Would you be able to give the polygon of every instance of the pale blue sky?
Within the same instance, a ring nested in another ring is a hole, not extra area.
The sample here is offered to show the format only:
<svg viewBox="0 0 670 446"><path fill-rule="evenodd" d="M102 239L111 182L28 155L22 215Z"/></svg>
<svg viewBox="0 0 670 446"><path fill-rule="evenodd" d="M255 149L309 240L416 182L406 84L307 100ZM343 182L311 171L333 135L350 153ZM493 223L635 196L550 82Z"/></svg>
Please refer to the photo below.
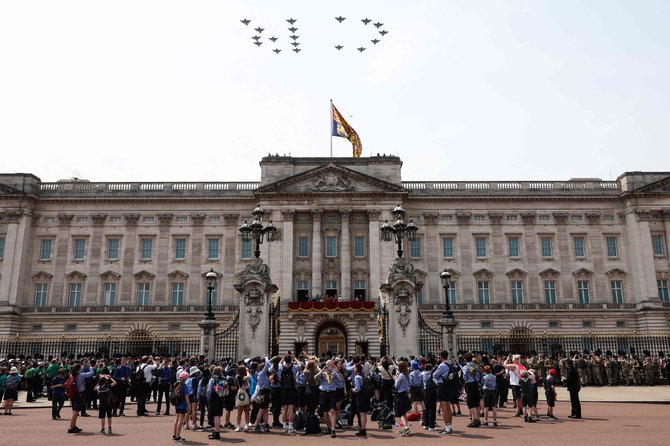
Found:
<svg viewBox="0 0 670 446"><path fill-rule="evenodd" d="M574 177L613 178L627 170L670 170L670 2L649 0L403 1L299 1L295 0L215 1L0 1L0 172L32 172L47 182L69 177L76 171L92 181L209 180L259 180L258 160L269 152L299 156L329 156L329 101L330 97L361 137L364 157L372 153L396 154L404 160L403 180L567 179ZM296 18L302 53L288 51L288 17ZM359 21L365 17L382 22L389 32L376 47L369 42L379 30ZM351 146L347 140L334 139L334 156L351 156ZM253 27L265 27L261 48L252 45ZM275 46L266 40L271 34L281 37ZM363 53L353 50L364 42L368 49ZM240 23L242 18L253 20L248 28ZM339 52L332 47L339 42L346 47ZM348 19L340 24L333 18L341 15ZM278 56L270 50L275 47L284 49Z"/></svg>

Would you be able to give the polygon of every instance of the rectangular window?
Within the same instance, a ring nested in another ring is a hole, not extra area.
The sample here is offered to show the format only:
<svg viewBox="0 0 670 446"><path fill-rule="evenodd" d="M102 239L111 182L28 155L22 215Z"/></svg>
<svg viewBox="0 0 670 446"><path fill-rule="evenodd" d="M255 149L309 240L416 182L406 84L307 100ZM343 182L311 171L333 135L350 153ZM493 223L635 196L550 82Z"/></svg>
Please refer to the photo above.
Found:
<svg viewBox="0 0 670 446"><path fill-rule="evenodd" d="M611 289L612 301L614 303L623 303L624 298L623 293L622 280L610 280Z"/></svg>
<svg viewBox="0 0 670 446"><path fill-rule="evenodd" d="M296 289L299 290L303 290L307 291L309 290L309 286L308 281L297 281L296 285Z"/></svg>
<svg viewBox="0 0 670 446"><path fill-rule="evenodd" d="M478 295L478 300L479 304L490 304L490 296L489 281L477 281Z"/></svg>
<svg viewBox="0 0 670 446"><path fill-rule="evenodd" d="M0 259L3 259L4 257L5 237L0 237Z"/></svg>
<svg viewBox="0 0 670 446"><path fill-rule="evenodd" d="M141 239L141 251L140 256L141 260L151 260L152 258L153 243L153 239L148 238L145 238Z"/></svg>
<svg viewBox="0 0 670 446"><path fill-rule="evenodd" d="M556 329L560 327L560 325L558 321L549 321L548 324L548 328L552 328Z"/></svg>
<svg viewBox="0 0 670 446"><path fill-rule="evenodd" d="M417 301L418 304L422 304L423 302L423 289L420 289L416 291Z"/></svg>
<svg viewBox="0 0 670 446"><path fill-rule="evenodd" d="M47 298L48 284L46 283L37 283L35 290L35 307L41 307L45 306L47 302Z"/></svg>
<svg viewBox="0 0 670 446"><path fill-rule="evenodd" d="M512 281L511 284L512 299L512 303L517 304L522 304L523 302L523 282L521 281Z"/></svg>
<svg viewBox="0 0 670 446"><path fill-rule="evenodd" d="M249 240L242 239L241 250L241 258L244 259L250 259L252 256L252 242L253 241Z"/></svg>
<svg viewBox="0 0 670 446"><path fill-rule="evenodd" d="M550 237L541 237L541 253L542 257L552 257L552 238Z"/></svg>
<svg viewBox="0 0 670 446"><path fill-rule="evenodd" d="M448 292L449 303L452 304L456 304L457 302L457 294L456 283L455 281L451 281L449 285Z"/></svg>
<svg viewBox="0 0 670 446"><path fill-rule="evenodd" d="M172 285L172 305L184 305L184 282L173 282Z"/></svg>
<svg viewBox="0 0 670 446"><path fill-rule="evenodd" d="M548 280L544 282L545 303L549 304L556 304L556 282L552 280Z"/></svg>
<svg viewBox="0 0 670 446"><path fill-rule="evenodd" d="M84 260L85 256L85 246L86 240L84 239L75 239L74 241L73 260L78 261Z"/></svg>
<svg viewBox="0 0 670 446"><path fill-rule="evenodd" d="M81 297L82 283L70 283L69 286L69 307L77 307L81 306Z"/></svg>
<svg viewBox="0 0 670 446"><path fill-rule="evenodd" d="M101 324L101 326L100 331L104 332L108 332L111 331L112 326L111 324L103 323L105 324Z"/></svg>
<svg viewBox="0 0 670 446"><path fill-rule="evenodd" d="M616 321L616 328L626 328L626 322L624 321Z"/></svg>
<svg viewBox="0 0 670 446"><path fill-rule="evenodd" d="M137 305L141 306L145 306L149 305L150 291L150 283L146 282L138 283L137 296Z"/></svg>
<svg viewBox="0 0 670 446"><path fill-rule="evenodd" d="M337 257L337 237L333 236L326 236L326 257Z"/></svg>
<svg viewBox="0 0 670 446"><path fill-rule="evenodd" d="M492 326L492 322L490 321L481 321L480 323L480 327L483 329L490 329Z"/></svg>
<svg viewBox="0 0 670 446"><path fill-rule="evenodd" d="M179 239L175 239L175 259L177 260L181 260L185 259L186 255L186 239L182 238L177 238Z"/></svg>
<svg viewBox="0 0 670 446"><path fill-rule="evenodd" d="M661 280L657 280L657 285L658 289L659 297L660 300L666 302L670 301L670 298L669 283L668 279L659 279Z"/></svg>
<svg viewBox="0 0 670 446"><path fill-rule="evenodd" d="M33 324L32 327L32 332L42 332L43 326L42 328L42 324Z"/></svg>
<svg viewBox="0 0 670 446"><path fill-rule="evenodd" d="M663 236L659 234L652 234L652 242L653 254L659 256L660 256L664 255L663 238Z"/></svg>
<svg viewBox="0 0 670 446"><path fill-rule="evenodd" d="M476 251L476 257L481 258L487 257L487 239L484 237L478 237L475 239Z"/></svg>
<svg viewBox="0 0 670 446"><path fill-rule="evenodd" d="M579 281L578 282L578 289L579 303L583 304L587 304L590 302L590 298L589 281L581 280Z"/></svg>
<svg viewBox="0 0 670 446"><path fill-rule="evenodd" d="M453 239L454 238L448 237L447 238L443 238L443 257L448 258L454 258Z"/></svg>
<svg viewBox="0 0 670 446"><path fill-rule="evenodd" d="M218 259L219 257L219 239L217 238L209 238L207 243L208 245L208 259Z"/></svg>
<svg viewBox="0 0 670 446"><path fill-rule="evenodd" d="M169 332L178 331L182 328L181 327L180 323L170 323L169 326Z"/></svg>
<svg viewBox="0 0 670 446"><path fill-rule="evenodd" d="M310 239L306 236L299 236L298 239L298 257L308 257L309 255L309 248L308 244Z"/></svg>
<svg viewBox="0 0 670 446"><path fill-rule="evenodd" d="M218 282L215 282L212 291L212 298L211 296L212 301L212 305L217 305L218 293ZM209 290L205 286L204 303L207 304L208 302L208 294Z"/></svg>
<svg viewBox="0 0 670 446"><path fill-rule="evenodd" d="M365 257L365 237L363 236L355 236L354 239L354 256L357 257Z"/></svg>
<svg viewBox="0 0 670 446"><path fill-rule="evenodd" d="M606 238L607 252L607 256L610 257L618 257L618 246L617 237L611 236L607 237Z"/></svg>
<svg viewBox="0 0 670 446"><path fill-rule="evenodd" d="M40 254L40 261L47 261L51 260L52 246L52 240L50 239L43 239L42 241L41 239Z"/></svg>
<svg viewBox="0 0 670 446"><path fill-rule="evenodd" d="M116 302L116 282L107 282L103 284L103 300L105 306L114 306Z"/></svg>
<svg viewBox="0 0 670 446"><path fill-rule="evenodd" d="M420 239L417 239L410 241L410 257L413 258L420 258L421 256L421 241Z"/></svg>
<svg viewBox="0 0 670 446"><path fill-rule="evenodd" d="M574 237L573 240L574 253L575 257L585 257L585 252L584 237Z"/></svg>
<svg viewBox="0 0 670 446"><path fill-rule="evenodd" d="M75 332L77 328L76 324L67 324L66 327L66 331L69 332Z"/></svg>
<svg viewBox="0 0 670 446"><path fill-rule="evenodd" d="M585 328L592 328L593 326L593 325L592 321L583 321L582 325L584 329Z"/></svg>
<svg viewBox="0 0 670 446"><path fill-rule="evenodd" d="M107 241L107 260L118 260L119 256L119 239L117 238L109 238Z"/></svg>
<svg viewBox="0 0 670 446"><path fill-rule="evenodd" d="M509 257L518 257L520 256L519 245L519 237L514 236L516 237L508 237L508 253Z"/></svg>

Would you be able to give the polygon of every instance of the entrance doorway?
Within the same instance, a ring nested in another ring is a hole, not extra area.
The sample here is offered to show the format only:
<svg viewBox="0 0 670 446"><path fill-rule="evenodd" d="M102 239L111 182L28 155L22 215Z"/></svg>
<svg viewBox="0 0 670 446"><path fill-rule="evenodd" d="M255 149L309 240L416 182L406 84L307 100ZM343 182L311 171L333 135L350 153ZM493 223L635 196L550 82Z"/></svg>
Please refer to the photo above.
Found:
<svg viewBox="0 0 670 446"><path fill-rule="evenodd" d="M153 340L151 336L148 331L144 330L135 330L129 334L127 341L128 345L128 353L134 356L141 356L148 355L152 353L153 345Z"/></svg>
<svg viewBox="0 0 670 446"><path fill-rule="evenodd" d="M525 328L515 328L510 331L510 337L509 341L510 353L517 353L522 354L528 353L531 349L531 345L532 335L531 331Z"/></svg>
<svg viewBox="0 0 670 446"><path fill-rule="evenodd" d="M346 330L341 324L334 322L329 322L320 327L316 334L316 345L317 349L316 353L318 357L325 355L330 357L338 354L339 353L347 353L347 345Z"/></svg>

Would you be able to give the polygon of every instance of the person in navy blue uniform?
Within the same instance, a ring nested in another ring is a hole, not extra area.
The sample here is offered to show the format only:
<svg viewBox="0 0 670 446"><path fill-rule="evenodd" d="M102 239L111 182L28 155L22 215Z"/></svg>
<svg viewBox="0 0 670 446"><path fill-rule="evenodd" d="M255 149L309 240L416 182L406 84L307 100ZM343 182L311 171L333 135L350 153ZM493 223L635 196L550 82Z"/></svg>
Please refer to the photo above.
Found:
<svg viewBox="0 0 670 446"><path fill-rule="evenodd" d="M438 398L445 427L441 434L452 434L452 415L450 403L450 389L448 385L448 381L450 373L449 356L449 352L445 350L440 353L440 363L434 373L432 378L438 388Z"/></svg>

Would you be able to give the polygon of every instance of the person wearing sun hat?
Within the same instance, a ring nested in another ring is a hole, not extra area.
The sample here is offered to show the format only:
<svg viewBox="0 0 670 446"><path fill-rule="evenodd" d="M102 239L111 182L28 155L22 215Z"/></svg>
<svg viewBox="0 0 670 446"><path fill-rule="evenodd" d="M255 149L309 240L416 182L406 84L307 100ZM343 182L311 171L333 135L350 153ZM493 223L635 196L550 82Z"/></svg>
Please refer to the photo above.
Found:
<svg viewBox="0 0 670 446"><path fill-rule="evenodd" d="M188 405L188 401L185 395L188 391L188 387L187 383L189 378L189 372L184 371L179 374L179 378L176 389L177 401L174 401L176 418L174 423L172 441L183 441L184 439L180 436Z"/></svg>
<svg viewBox="0 0 670 446"><path fill-rule="evenodd" d="M20 386L21 378L19 371L17 367L13 366L10 370L8 375L5 380L4 407L5 411L4 412L5 415L12 415L12 410L14 402L18 397L18 390Z"/></svg>

